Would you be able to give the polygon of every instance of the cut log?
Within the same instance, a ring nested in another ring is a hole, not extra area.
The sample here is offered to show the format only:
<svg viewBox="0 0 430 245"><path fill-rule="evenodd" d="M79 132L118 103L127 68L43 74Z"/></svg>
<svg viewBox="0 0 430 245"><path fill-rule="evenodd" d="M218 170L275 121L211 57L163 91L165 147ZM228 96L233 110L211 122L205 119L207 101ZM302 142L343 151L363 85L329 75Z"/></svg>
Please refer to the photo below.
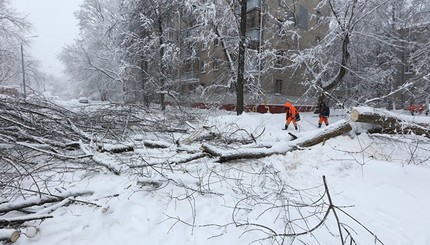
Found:
<svg viewBox="0 0 430 245"><path fill-rule="evenodd" d="M0 241L8 242L13 243L17 241L20 236L20 232L14 229L0 229Z"/></svg>
<svg viewBox="0 0 430 245"><path fill-rule="evenodd" d="M383 128L383 132L388 133L404 133L408 134L412 133L418 135L422 135L426 137L430 138L430 118L426 117L418 117L402 115L398 115L389 111L381 109L377 109L369 107L354 107L351 112L351 120L355 122L369 123L379 125Z"/></svg>
<svg viewBox="0 0 430 245"><path fill-rule="evenodd" d="M347 120L341 120L323 129L316 130L306 135L306 137L298 137L296 140L288 142L282 142L275 144L270 148L245 148L230 150L221 150L207 144L203 146L204 151L214 156L219 156L219 162L226 162L234 160L245 159L256 159L265 157L277 154L284 154L290 151L296 150L302 147L309 147L317 144L329 139L343 134L348 132L353 129Z"/></svg>
<svg viewBox="0 0 430 245"><path fill-rule="evenodd" d="M319 132L317 132L310 137L307 137L307 139L301 139L299 143L298 142L298 146L303 147L308 147L319 144L319 143L323 142L328 139L336 137L346 133L352 130L352 128L348 121L342 121L339 123L333 124L331 125Z"/></svg>

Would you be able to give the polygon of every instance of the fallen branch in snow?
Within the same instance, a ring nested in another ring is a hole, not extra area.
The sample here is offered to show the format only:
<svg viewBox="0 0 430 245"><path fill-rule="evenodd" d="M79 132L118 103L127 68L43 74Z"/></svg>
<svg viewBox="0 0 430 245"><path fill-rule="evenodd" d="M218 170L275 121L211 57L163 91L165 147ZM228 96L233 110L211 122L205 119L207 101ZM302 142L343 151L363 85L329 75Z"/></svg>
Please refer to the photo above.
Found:
<svg viewBox="0 0 430 245"><path fill-rule="evenodd" d="M17 227L27 221L38 220L43 220L49 218L53 218L53 216L51 215L43 215L31 214L29 215L22 216L16 217L4 218L0 218L0 228L4 227L15 226Z"/></svg>
<svg viewBox="0 0 430 245"><path fill-rule="evenodd" d="M144 146L150 148L160 148L165 149L163 148L168 148L172 145L170 143L162 141L154 141L147 140L143 141Z"/></svg>
<svg viewBox="0 0 430 245"><path fill-rule="evenodd" d="M144 164L141 164L129 165L130 168L140 168L152 166L167 164L170 165L174 165L186 163L195 160L208 156L208 154L204 153L195 153L193 154L185 154L179 155L169 159L160 161L152 162L144 161Z"/></svg>
<svg viewBox="0 0 430 245"><path fill-rule="evenodd" d="M208 155L204 153L196 153L194 154L190 154L185 157L181 159L177 159L173 161L168 161L171 163L169 164L174 164L174 165L186 163L191 161L206 157Z"/></svg>
<svg viewBox="0 0 430 245"><path fill-rule="evenodd" d="M309 147L315 145L324 141L331 138L341 135L353 129L347 120L341 120L323 129L316 130L310 133L304 137L301 137L295 140L290 142L286 142L278 143L270 148L245 148L230 150L223 150L207 144L202 145L203 151L208 153L215 157L219 157L219 162L226 162L234 160L245 159L256 159L265 157L277 154L286 154L287 152L302 148L303 147Z"/></svg>
<svg viewBox="0 0 430 245"><path fill-rule="evenodd" d="M337 237L338 236L342 245L349 244L353 244L357 245L358 243L354 237L357 233L351 225L342 220L336 211L340 211L355 223L362 227L365 231L373 236L375 243L384 244L373 232L352 216L346 212L340 207L334 204L325 176L322 176L323 179L324 193L318 200L309 205L303 203L297 204L292 203L288 204L297 209L308 207L319 207L318 216L322 215L317 220L319 221L312 225L311 226L309 220L318 213L302 216L302 220L287 220L287 223L282 232L278 232L267 225L250 222L247 217L239 219L241 210L242 212L245 206L248 210L250 207L246 205L247 203L237 202L232 215L234 224L238 227L243 226L248 227L252 227L263 232L265 234L272 239L278 237L292 237L296 238L302 236L314 233L318 229L326 225L327 219L331 212L336 220L336 224L338 231ZM306 226L302 228L302 231L295 231L298 229L296 225L300 221L306 223ZM284 205L280 206L273 204L271 211L274 207L281 208L285 208ZM327 198L328 203L324 202L324 198ZM289 233L284 231L286 230L292 231ZM251 198L254 202L255 202L255 198ZM259 205L262 203L258 203L253 205ZM261 213L258 217L262 215Z"/></svg>
<svg viewBox="0 0 430 245"><path fill-rule="evenodd" d="M59 159L68 160L66 159L73 160L71 159L75 160L77 159L89 157L89 155L71 156L64 155L56 153L52 151L41 149L43 147L37 147L37 146L21 142L16 142L16 145L22 146L33 150L36 151L59 158Z"/></svg>
<svg viewBox="0 0 430 245"><path fill-rule="evenodd" d="M202 144L202 146L201 146L203 151L211 155L212 156L217 157L222 156L223 152L224 151L214 146L207 144Z"/></svg>
<svg viewBox="0 0 430 245"><path fill-rule="evenodd" d="M132 143L128 143L112 144L102 143L104 144L98 145L98 150L102 151L101 152L120 153L134 151L134 146Z"/></svg>
<svg viewBox="0 0 430 245"><path fill-rule="evenodd" d="M189 136L184 139L177 142L178 145L188 145L194 142L217 141L229 144L237 143L244 144L256 143L256 139L260 137L264 133L265 129L263 129L258 136L254 136L254 135L238 125L234 123L224 126L221 130L213 126L206 126L200 127L194 130Z"/></svg>
<svg viewBox="0 0 430 245"><path fill-rule="evenodd" d="M195 129L188 137L178 143L187 145L192 143L196 141L211 140L217 138L215 137L220 137L220 136L208 130L210 128L206 127L202 127L202 128Z"/></svg>
<svg viewBox="0 0 430 245"><path fill-rule="evenodd" d="M88 171L97 171L96 165L104 167L116 174L120 174L120 168L112 163L96 156L98 145L104 145L98 150L116 153L133 150L134 144L130 143L122 144L106 144L112 142L124 142L129 132L165 132L172 128L170 120L166 120L166 115L159 116L155 113L151 113L140 105L127 104L103 103L97 105L75 106L71 110L50 101L34 96L25 100L9 98L0 98L0 170L0 179L4 182L20 184L24 178L35 176L34 178L41 182L48 181L46 176L42 176L43 172L55 169L59 172L66 172L72 169L85 167ZM74 161L82 166L70 165L70 159ZM17 191L21 188L17 187L10 190ZM92 159L94 164L86 158Z"/></svg>
<svg viewBox="0 0 430 245"><path fill-rule="evenodd" d="M8 242L13 243L17 241L20 236L20 232L14 229L0 229L0 241Z"/></svg>
<svg viewBox="0 0 430 245"><path fill-rule="evenodd" d="M63 193L60 195L52 195L39 198L35 197L22 201L13 203L9 202L1 204L0 205L0 213L7 213L11 211L16 211L25 208L33 206L38 206L49 203L59 202L67 198L80 196L91 195L94 193L90 191L84 191L82 192L71 192Z"/></svg>
<svg viewBox="0 0 430 245"><path fill-rule="evenodd" d="M141 177L137 180L137 184L143 186L147 186L152 188L155 189L159 188L162 184L168 181L167 179L163 179L145 178Z"/></svg>
<svg viewBox="0 0 430 245"><path fill-rule="evenodd" d="M93 151L91 147L89 145L85 145L81 140L80 143L80 149L91 158L91 159L96 165L104 167L116 175L120 175L120 170L118 169L110 163L112 161L106 161L105 158L101 157L104 154L102 153L98 153Z"/></svg>
<svg viewBox="0 0 430 245"><path fill-rule="evenodd" d="M392 112L380 109L377 109L369 107L354 107L351 112L351 120L355 122L359 122L368 123L379 125L383 128L383 132L388 133L401 133L399 134L408 133L406 134L412 133L416 135L422 135L430 139L430 118L424 117L418 117L402 115L397 115Z"/></svg>
<svg viewBox="0 0 430 245"><path fill-rule="evenodd" d="M92 161L97 165L104 167L116 175L120 175L122 171L115 166L109 163L114 161L106 161L105 158L101 157L102 152L98 154L94 154L92 158Z"/></svg>

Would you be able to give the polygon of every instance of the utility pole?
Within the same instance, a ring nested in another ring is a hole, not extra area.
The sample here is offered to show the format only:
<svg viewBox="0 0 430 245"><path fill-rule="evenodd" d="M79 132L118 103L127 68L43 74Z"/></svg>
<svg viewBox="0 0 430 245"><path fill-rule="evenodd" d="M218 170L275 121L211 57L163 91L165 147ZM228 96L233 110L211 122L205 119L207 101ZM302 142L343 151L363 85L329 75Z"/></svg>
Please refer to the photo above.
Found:
<svg viewBox="0 0 430 245"><path fill-rule="evenodd" d="M21 43L21 53L22 67L23 83L23 93L25 99L26 97L26 88L25 73L24 57L23 45Z"/></svg>

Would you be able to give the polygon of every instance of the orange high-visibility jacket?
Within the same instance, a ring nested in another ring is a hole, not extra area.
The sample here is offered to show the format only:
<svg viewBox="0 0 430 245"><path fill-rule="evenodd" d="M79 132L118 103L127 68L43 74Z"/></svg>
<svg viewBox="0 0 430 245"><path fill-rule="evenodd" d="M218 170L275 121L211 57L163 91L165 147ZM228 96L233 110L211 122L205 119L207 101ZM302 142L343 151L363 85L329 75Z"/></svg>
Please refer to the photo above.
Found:
<svg viewBox="0 0 430 245"><path fill-rule="evenodd" d="M296 108L289 102L287 102L285 103L286 113L286 118L290 117L295 118L295 117L298 112Z"/></svg>

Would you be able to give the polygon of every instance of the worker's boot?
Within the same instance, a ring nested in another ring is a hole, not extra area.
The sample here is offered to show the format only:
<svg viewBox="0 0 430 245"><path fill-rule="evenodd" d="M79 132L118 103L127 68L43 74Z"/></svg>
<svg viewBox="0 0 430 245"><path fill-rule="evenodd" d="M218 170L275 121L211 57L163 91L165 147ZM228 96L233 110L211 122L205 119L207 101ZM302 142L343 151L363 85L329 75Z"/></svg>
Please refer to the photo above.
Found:
<svg viewBox="0 0 430 245"><path fill-rule="evenodd" d="M285 130L289 129L288 128L288 125L286 123L284 129Z"/></svg>
<svg viewBox="0 0 430 245"><path fill-rule="evenodd" d="M298 128L296 124L295 126L295 130L298 130Z"/></svg>
<svg viewBox="0 0 430 245"><path fill-rule="evenodd" d="M318 123L318 128L321 128L321 123Z"/></svg>

